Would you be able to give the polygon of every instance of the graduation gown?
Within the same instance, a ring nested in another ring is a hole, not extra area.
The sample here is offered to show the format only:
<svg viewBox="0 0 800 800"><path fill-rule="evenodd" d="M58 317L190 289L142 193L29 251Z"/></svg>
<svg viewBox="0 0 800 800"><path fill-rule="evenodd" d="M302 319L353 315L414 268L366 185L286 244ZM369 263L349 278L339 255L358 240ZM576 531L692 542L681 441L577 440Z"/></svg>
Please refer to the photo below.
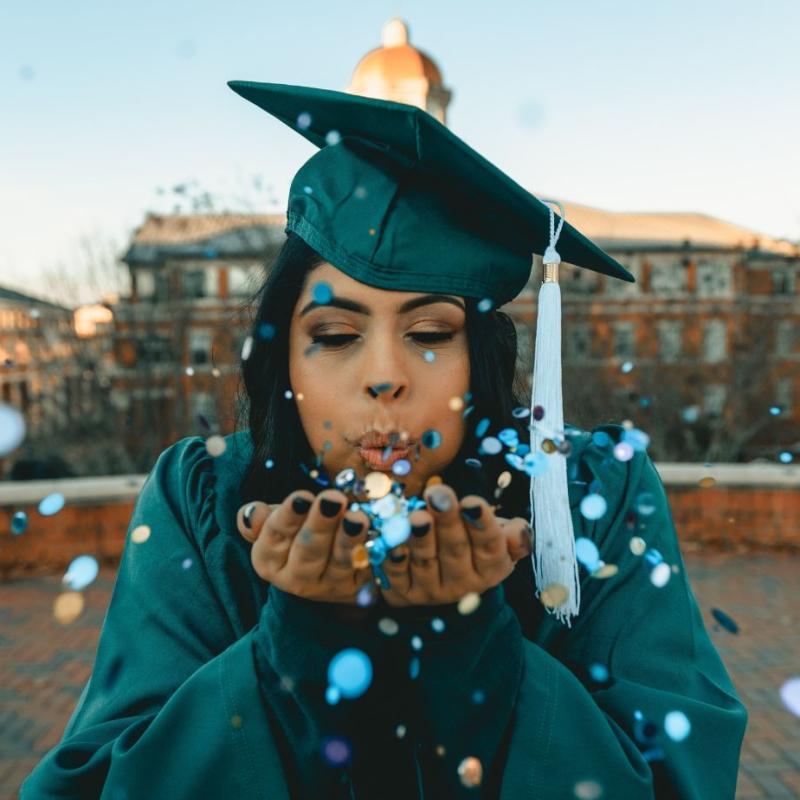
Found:
<svg viewBox="0 0 800 800"><path fill-rule="evenodd" d="M213 459L199 436L183 439L162 452L137 499L110 604L102 628L93 670L59 743L45 755L21 786L21 800L41 798L263 798L476 798L556 800L576 797L733 799L747 713L708 635L686 575L664 487L647 452L637 452L629 462L610 461L585 430L572 442L570 497L575 534L595 541L602 559L620 569L614 577L599 581L581 566L582 610L569 629L547 614L535 596L530 559L523 559L504 583L484 593L477 611L463 616L453 606L393 609L382 603L366 608L304 600L269 586L252 571L248 544L237 531L235 518L242 501L238 487L253 447L248 432L228 436L226 453ZM327 703L328 662L348 646L365 652L373 665L372 682L363 696ZM665 587L652 584L647 562L628 547L632 535L641 535L674 569ZM596 477L609 504L605 516L591 522L581 515L578 503ZM463 785L458 768L469 756L481 762L481 785ZM667 736L664 723L671 712L682 712L691 730ZM643 495L652 510L631 530L629 513ZM386 616L398 623L398 633L387 636L376 623ZM139 525L150 526L149 539L136 543L129 533ZM342 739L350 753L344 764L326 761L342 753ZM621 427L602 426L618 437Z"/></svg>

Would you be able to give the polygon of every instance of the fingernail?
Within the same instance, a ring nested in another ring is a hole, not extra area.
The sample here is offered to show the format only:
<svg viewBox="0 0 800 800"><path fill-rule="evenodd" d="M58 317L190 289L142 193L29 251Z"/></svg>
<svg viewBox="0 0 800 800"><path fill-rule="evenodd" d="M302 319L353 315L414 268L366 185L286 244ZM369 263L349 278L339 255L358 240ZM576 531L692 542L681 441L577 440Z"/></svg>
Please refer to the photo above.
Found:
<svg viewBox="0 0 800 800"><path fill-rule="evenodd" d="M302 497L295 497L292 502L292 508L296 514L305 514L310 508L313 503L306 498Z"/></svg>
<svg viewBox="0 0 800 800"><path fill-rule="evenodd" d="M433 491L428 497L429 501L435 510L441 513L447 512L452 506L452 502L450 496L443 492L439 492Z"/></svg>
<svg viewBox="0 0 800 800"><path fill-rule="evenodd" d="M246 528L249 530L252 528L252 515L255 509L255 504L250 502L245 508L242 517L243 522Z"/></svg>
<svg viewBox="0 0 800 800"><path fill-rule="evenodd" d="M412 525L411 530L412 535L420 537L426 534L430 528L430 523L427 522L420 525Z"/></svg>
<svg viewBox="0 0 800 800"><path fill-rule="evenodd" d="M479 530L485 530L485 525L480 521L471 517L466 510L462 510L461 516L467 523L469 525Z"/></svg>
<svg viewBox="0 0 800 800"><path fill-rule="evenodd" d="M389 552L388 556L391 561L395 563L399 563L403 561L406 557L407 553L403 552L398 553L396 552Z"/></svg>
<svg viewBox="0 0 800 800"><path fill-rule="evenodd" d="M343 520L343 527L346 533L351 536L355 536L359 534L363 527L363 522L351 520L350 518L344 517Z"/></svg>
<svg viewBox="0 0 800 800"><path fill-rule="evenodd" d="M461 509L466 516L472 520L477 520L481 517L482 509L480 505L474 506L465 506Z"/></svg>
<svg viewBox="0 0 800 800"><path fill-rule="evenodd" d="M325 498L323 498L320 503L320 509L323 515L327 517L334 517L342 509L342 503Z"/></svg>

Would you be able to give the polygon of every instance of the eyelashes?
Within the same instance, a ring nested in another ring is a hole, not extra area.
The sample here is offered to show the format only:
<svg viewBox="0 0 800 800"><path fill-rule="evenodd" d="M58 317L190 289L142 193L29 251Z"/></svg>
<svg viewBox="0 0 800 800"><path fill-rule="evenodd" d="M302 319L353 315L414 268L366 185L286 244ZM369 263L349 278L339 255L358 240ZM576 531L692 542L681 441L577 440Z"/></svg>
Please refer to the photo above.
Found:
<svg viewBox="0 0 800 800"><path fill-rule="evenodd" d="M336 334L334 335L318 335L312 337L312 345L317 345L330 348L343 346L348 344L359 337L353 334ZM454 334L449 332L421 332L409 334L419 343L427 345L449 341L454 338Z"/></svg>

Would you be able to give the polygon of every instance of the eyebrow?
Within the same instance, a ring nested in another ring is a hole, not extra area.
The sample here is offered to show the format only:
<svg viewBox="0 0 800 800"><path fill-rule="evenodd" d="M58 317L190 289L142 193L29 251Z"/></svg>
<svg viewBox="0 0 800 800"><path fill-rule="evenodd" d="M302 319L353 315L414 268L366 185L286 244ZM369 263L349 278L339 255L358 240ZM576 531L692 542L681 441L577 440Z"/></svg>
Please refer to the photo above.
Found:
<svg viewBox="0 0 800 800"><path fill-rule="evenodd" d="M356 301L340 296L334 295L326 304L312 300L298 313L301 317L312 310L319 307L335 307L371 316L371 312L368 307ZM401 305L398 309L398 313L403 314L425 305L442 302L451 304L465 311L465 307L461 302L450 296L439 294L430 294L410 299Z"/></svg>

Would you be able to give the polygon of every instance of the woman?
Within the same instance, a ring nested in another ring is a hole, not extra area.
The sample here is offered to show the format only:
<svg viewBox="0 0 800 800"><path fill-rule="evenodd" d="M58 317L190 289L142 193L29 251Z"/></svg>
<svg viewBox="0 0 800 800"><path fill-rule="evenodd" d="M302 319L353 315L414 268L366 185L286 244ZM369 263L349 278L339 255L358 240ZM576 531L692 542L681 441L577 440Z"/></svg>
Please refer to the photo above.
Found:
<svg viewBox="0 0 800 800"><path fill-rule="evenodd" d="M564 627L534 600L527 480L521 471L498 481L508 464L501 453L480 452L486 428L527 430L513 386L516 345L513 325L501 311L481 309L481 291L446 291L456 268L439 276L359 273L358 242L334 258L319 228L341 205L324 181L310 185L308 169L290 193L288 238L262 289L243 374L249 402L249 429L226 438L226 451L215 458L198 436L181 440L161 454L138 498L91 678L60 741L24 782L21 797L287 797L732 798L746 713L707 634L686 577L663 485L646 451L624 462L608 457L621 426L568 431L569 502L576 536L591 541L617 574L605 580L581 573L581 613L573 627ZM411 534L382 560L365 561L369 529L382 524L371 503L390 477L402 487ZM668 585L656 588L630 545L635 533L672 568ZM588 486L602 485L608 511L591 521L578 508ZM302 206L326 188L331 205ZM457 268L470 273L469 251L462 250ZM630 515L647 494L648 513Z"/></svg>

